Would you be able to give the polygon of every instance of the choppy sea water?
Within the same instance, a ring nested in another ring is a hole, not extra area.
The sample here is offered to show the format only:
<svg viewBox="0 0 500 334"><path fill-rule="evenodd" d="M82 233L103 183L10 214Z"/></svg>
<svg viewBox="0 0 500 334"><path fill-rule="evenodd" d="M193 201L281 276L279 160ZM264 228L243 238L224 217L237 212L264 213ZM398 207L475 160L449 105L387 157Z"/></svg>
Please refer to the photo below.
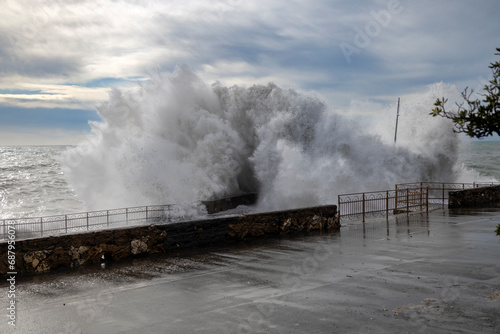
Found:
<svg viewBox="0 0 500 334"><path fill-rule="evenodd" d="M62 152L66 151L71 146L0 146L0 218L36 217L85 211L85 204L77 195L67 182L65 177L60 159ZM495 179L500 180L500 141L475 141L463 146L459 155L465 166L478 172L483 179L471 180L469 182Z"/></svg>
<svg viewBox="0 0 500 334"><path fill-rule="evenodd" d="M463 149L462 156L466 166L479 172L483 176L491 177L496 179L500 179L500 141L471 141L468 146Z"/></svg>
<svg viewBox="0 0 500 334"><path fill-rule="evenodd" d="M61 164L59 160L60 154L69 147L66 146L0 146L0 218L35 217L83 211L84 207L83 203L69 186L64 177Z"/></svg>

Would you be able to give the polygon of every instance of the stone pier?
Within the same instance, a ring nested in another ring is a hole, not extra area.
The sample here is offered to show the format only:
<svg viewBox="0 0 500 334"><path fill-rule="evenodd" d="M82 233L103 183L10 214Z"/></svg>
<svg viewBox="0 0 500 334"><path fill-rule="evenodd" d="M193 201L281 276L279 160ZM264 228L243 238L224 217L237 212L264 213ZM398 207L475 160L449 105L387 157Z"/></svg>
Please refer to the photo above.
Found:
<svg viewBox="0 0 500 334"><path fill-rule="evenodd" d="M487 187L476 188L450 192L449 197L448 208L458 208L473 207L482 206L497 202L500 202L500 186L491 186Z"/></svg>
<svg viewBox="0 0 500 334"><path fill-rule="evenodd" d="M107 261L115 261L135 256L159 253L165 253L176 249L233 242L246 239L260 238L322 230L334 231L339 229L340 225L336 219L337 207L333 205L273 212L250 214L172 223L158 223L153 225L96 231L77 234L69 234L16 241L15 245L16 265L17 274L26 275L41 273L63 267L75 267ZM8 246L6 242L0 244L0 275L13 270L8 270Z"/></svg>

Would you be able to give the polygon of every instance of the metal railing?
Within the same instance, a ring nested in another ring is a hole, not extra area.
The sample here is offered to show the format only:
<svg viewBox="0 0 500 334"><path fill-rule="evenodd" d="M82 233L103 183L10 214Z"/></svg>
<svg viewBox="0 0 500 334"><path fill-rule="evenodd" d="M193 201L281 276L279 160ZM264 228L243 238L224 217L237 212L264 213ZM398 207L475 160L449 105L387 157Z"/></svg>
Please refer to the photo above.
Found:
<svg viewBox="0 0 500 334"><path fill-rule="evenodd" d="M147 223L162 222L170 222L175 220L180 220L182 216L179 212L183 206L181 205L156 205L152 206L145 206L80 213L50 216L44 217L30 218L4 219L0 220L0 240L7 240L9 229L15 229L16 240L37 237L68 233L119 227L143 225Z"/></svg>
<svg viewBox="0 0 500 334"><path fill-rule="evenodd" d="M407 187L409 188L372 192L346 194L338 196L338 206L339 218L356 219L361 219L364 223L367 217L388 216L393 214L416 211L421 211L428 210L428 188L420 188Z"/></svg>
<svg viewBox="0 0 500 334"><path fill-rule="evenodd" d="M448 196L450 191L455 191L491 186L500 185L500 183L496 182L483 182L461 183L449 183L427 182L416 182L412 183L395 184L396 190L400 190L412 188L429 188L429 200L431 205L441 205L444 209L444 207L448 202Z"/></svg>
<svg viewBox="0 0 500 334"><path fill-rule="evenodd" d="M449 192L490 186L500 185L498 182L445 183L430 182L415 182L411 183L395 184L395 190L380 191L338 195L338 206L339 218L356 219L364 221L368 217L387 216L391 213L395 214L404 213L428 211L430 206L441 206L443 209L448 202Z"/></svg>
<svg viewBox="0 0 500 334"><path fill-rule="evenodd" d="M154 222L168 222L180 220L184 218L181 211L186 205L174 204L163 205L145 206L70 214L41 217L6 219L0 219L0 241L7 240L9 228L14 228L17 240L34 237L45 236L127 226L136 226ZM360 219L364 222L367 217L387 216L391 213L399 213L429 210L429 205L438 204L444 206L447 201L449 192L454 191L496 185L500 184L495 182L467 183L416 182L412 183L397 184L393 190L338 195L338 209L340 218ZM200 202L188 204L193 206L204 205Z"/></svg>

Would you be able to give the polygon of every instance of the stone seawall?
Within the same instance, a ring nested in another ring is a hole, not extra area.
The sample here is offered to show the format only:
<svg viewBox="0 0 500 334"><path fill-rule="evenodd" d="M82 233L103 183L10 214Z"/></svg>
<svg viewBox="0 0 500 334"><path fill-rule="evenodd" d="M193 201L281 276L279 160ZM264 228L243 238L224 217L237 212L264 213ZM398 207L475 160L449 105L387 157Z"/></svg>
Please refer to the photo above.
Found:
<svg viewBox="0 0 500 334"><path fill-rule="evenodd" d="M164 253L174 249L217 244L246 239L279 235L294 234L316 230L338 230L340 225L335 218L337 209L335 205L253 214L174 223L162 223L146 226L97 231L78 234L71 234L16 241L15 246L16 268L17 274L28 275L46 272L60 267L75 267L107 261L115 261L138 255ZM0 244L0 275L4 276L8 271L8 246L5 242Z"/></svg>
<svg viewBox="0 0 500 334"><path fill-rule="evenodd" d="M491 186L489 187L485 187L469 189L458 191L450 192L449 197L448 208L475 207L496 202L500 202L500 186Z"/></svg>
<svg viewBox="0 0 500 334"><path fill-rule="evenodd" d="M254 205L257 201L258 195L254 193L250 194L235 196L215 200L203 201L201 202L206 206L208 214L212 214L228 210L233 209L241 205Z"/></svg>

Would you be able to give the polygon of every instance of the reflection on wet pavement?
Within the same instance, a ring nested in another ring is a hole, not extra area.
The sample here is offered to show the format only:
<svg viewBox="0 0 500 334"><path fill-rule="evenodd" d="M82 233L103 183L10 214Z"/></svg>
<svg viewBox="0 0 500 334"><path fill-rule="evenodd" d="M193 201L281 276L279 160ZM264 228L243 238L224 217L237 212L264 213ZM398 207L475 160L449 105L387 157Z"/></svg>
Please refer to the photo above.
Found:
<svg viewBox="0 0 500 334"><path fill-rule="evenodd" d="M218 247L188 250L168 255L139 258L120 263L111 263L74 270L66 270L18 280L18 327L6 329L13 333L170 333L204 332L213 333L328 333L447 332L494 333L499 331L498 317L500 286L499 238L493 233L500 220L500 208L494 207L488 209L460 211L436 210L427 214L393 217L388 220L371 221L364 224L346 221L338 233L317 233L290 238L281 238L247 242ZM0 297L1 304L7 305L7 296L4 292Z"/></svg>

